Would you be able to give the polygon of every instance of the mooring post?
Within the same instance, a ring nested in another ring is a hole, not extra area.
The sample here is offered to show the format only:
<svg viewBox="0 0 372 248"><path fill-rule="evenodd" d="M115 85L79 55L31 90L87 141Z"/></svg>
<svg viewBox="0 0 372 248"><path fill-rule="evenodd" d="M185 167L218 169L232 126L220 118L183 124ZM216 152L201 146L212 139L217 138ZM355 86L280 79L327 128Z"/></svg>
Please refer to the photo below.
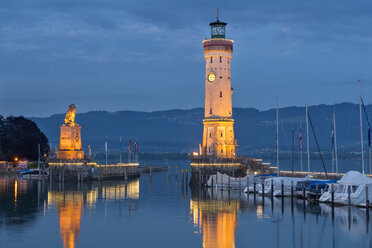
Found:
<svg viewBox="0 0 372 248"><path fill-rule="evenodd" d="M149 166L149 169L150 177L152 177L152 166Z"/></svg>
<svg viewBox="0 0 372 248"><path fill-rule="evenodd" d="M302 194L304 200L306 197L306 193L305 180L303 183L303 187L302 192L303 190L303 196Z"/></svg>
<svg viewBox="0 0 372 248"><path fill-rule="evenodd" d="M334 206L334 186L335 185L331 184L331 196L332 210L333 212Z"/></svg>
<svg viewBox="0 0 372 248"><path fill-rule="evenodd" d="M318 201L318 181L316 184L316 197L315 201Z"/></svg>
<svg viewBox="0 0 372 248"><path fill-rule="evenodd" d="M201 170L199 170L199 174L198 178L199 184L199 188L201 185Z"/></svg>
<svg viewBox="0 0 372 248"><path fill-rule="evenodd" d="M262 177L262 184L261 182L262 188L262 195L264 198L265 194L265 189L264 180Z"/></svg>
<svg viewBox="0 0 372 248"><path fill-rule="evenodd" d="M230 176L228 176L228 188L230 191Z"/></svg>
<svg viewBox="0 0 372 248"><path fill-rule="evenodd" d="M53 177L52 172L52 167L49 167L49 174L50 180L50 184L52 184L52 175Z"/></svg>
<svg viewBox="0 0 372 248"><path fill-rule="evenodd" d="M291 197L293 201L294 192L293 183L293 182L291 179Z"/></svg>
<svg viewBox="0 0 372 248"><path fill-rule="evenodd" d="M184 183L184 169L181 169L181 180L183 186Z"/></svg>
<svg viewBox="0 0 372 248"><path fill-rule="evenodd" d="M281 181L281 192L283 198L284 196L284 183L282 179Z"/></svg>
<svg viewBox="0 0 372 248"><path fill-rule="evenodd" d="M368 189L368 185L366 185L366 206L368 212L369 210L369 196Z"/></svg>
<svg viewBox="0 0 372 248"><path fill-rule="evenodd" d="M186 168L185 173L186 180L185 181L187 185L188 183L188 168L187 170ZM186 185L186 187L187 187L187 186Z"/></svg>
<svg viewBox="0 0 372 248"><path fill-rule="evenodd" d="M239 175L239 190L241 190L241 177Z"/></svg>
<svg viewBox="0 0 372 248"><path fill-rule="evenodd" d="M246 185L246 186L248 190L248 194L249 192L249 176L247 176Z"/></svg>
<svg viewBox="0 0 372 248"><path fill-rule="evenodd" d="M256 195L256 183L254 177L253 179L253 187L254 195Z"/></svg>
<svg viewBox="0 0 372 248"><path fill-rule="evenodd" d="M351 205L351 185L348 185L347 191L348 197L348 205Z"/></svg>
<svg viewBox="0 0 372 248"><path fill-rule="evenodd" d="M273 179L271 179L271 196L273 199L274 195L274 186Z"/></svg>
<svg viewBox="0 0 372 248"><path fill-rule="evenodd" d="M168 176L170 180L171 174L171 166L169 166L168 169Z"/></svg>
<svg viewBox="0 0 372 248"><path fill-rule="evenodd" d="M367 224L367 228L368 230L369 218L369 204L370 206L369 201L369 196L368 189L368 185L366 185L366 216Z"/></svg>
<svg viewBox="0 0 372 248"><path fill-rule="evenodd" d="M175 178L177 181L177 172L178 166L176 164L175 169ZM199 180L200 180L200 179L199 178Z"/></svg>

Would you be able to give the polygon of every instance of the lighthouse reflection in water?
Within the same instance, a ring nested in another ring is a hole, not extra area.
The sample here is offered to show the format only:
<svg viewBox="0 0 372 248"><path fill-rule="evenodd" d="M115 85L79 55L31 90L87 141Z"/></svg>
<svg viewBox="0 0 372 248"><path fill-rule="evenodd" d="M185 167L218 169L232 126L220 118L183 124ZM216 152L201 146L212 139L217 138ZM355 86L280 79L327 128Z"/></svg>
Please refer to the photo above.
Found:
<svg viewBox="0 0 372 248"><path fill-rule="evenodd" d="M350 207L332 207L326 204L314 205L300 199L263 197L259 195L247 195L240 191L233 191L211 189L189 188L181 179L179 173L177 181L174 174L169 177L168 171L151 175L143 174L140 179L132 181L120 181L85 183L48 183L50 181L24 180L14 176L0 176L0 247L14 248L27 247L31 244L35 247L116 247L120 246L133 247L202 247L206 248L257 247L371 247L371 224L365 209Z"/></svg>
<svg viewBox="0 0 372 248"><path fill-rule="evenodd" d="M193 219L193 223L198 233L202 233L203 237L203 248L230 248L235 247L235 234L237 222L237 212L239 212L240 205L238 196L235 191L233 198L228 191L221 191L215 192L211 189L202 191L195 190L190 200L190 208Z"/></svg>
<svg viewBox="0 0 372 248"><path fill-rule="evenodd" d="M137 206L139 195L139 179L127 182L105 182L88 186L83 184L73 187L72 184L63 185L63 191L60 184L55 191L54 189L48 192L48 204L52 206L54 205L57 207L59 222L59 227L60 237L63 242L64 248L71 248L75 247L75 243L79 241L81 220L85 205L88 212L95 206L97 200L115 201L120 200L127 200L129 201L134 200L134 205Z"/></svg>

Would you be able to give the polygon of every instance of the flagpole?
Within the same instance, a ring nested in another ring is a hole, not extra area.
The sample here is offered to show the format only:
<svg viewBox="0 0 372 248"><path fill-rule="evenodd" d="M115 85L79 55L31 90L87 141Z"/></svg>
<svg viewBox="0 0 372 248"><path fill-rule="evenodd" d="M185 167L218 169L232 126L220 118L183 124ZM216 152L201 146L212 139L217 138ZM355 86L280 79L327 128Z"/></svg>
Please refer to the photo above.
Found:
<svg viewBox="0 0 372 248"><path fill-rule="evenodd" d="M338 167L338 163L337 146L337 139L336 126L336 122L335 111L333 112L334 132L334 144L335 158L336 172L336 176L338 179L338 174L339 172Z"/></svg>
<svg viewBox="0 0 372 248"><path fill-rule="evenodd" d="M278 103L278 97L276 97L276 142L277 158L277 175L278 177L280 172L279 161L279 120Z"/></svg>
<svg viewBox="0 0 372 248"><path fill-rule="evenodd" d="M129 138L128 151L128 163L132 162L131 161L131 141Z"/></svg>
<svg viewBox="0 0 372 248"><path fill-rule="evenodd" d="M307 161L308 167L308 173L310 173L310 155L309 140L309 134L308 119L308 105L306 104L306 124L307 140L307 155L308 163Z"/></svg>
<svg viewBox="0 0 372 248"><path fill-rule="evenodd" d="M332 164L331 162L332 168L332 173L334 173L335 162L334 159L334 121L332 117L332 128L331 126L332 130L332 138L331 136L332 142L332 149L331 147L332 151Z"/></svg>
<svg viewBox="0 0 372 248"><path fill-rule="evenodd" d="M107 140L107 136L106 134L105 147L105 151L106 155L105 164L107 167L108 159L108 145Z"/></svg>
<svg viewBox="0 0 372 248"><path fill-rule="evenodd" d="M362 168L362 173L365 174L364 161L364 153L363 138L363 134L362 130L363 126L362 119L362 103L360 89L360 80L358 80L358 85L359 101L360 119L360 132L361 150Z"/></svg>
<svg viewBox="0 0 372 248"><path fill-rule="evenodd" d="M120 151L118 152L120 152L120 156L119 163L122 163L122 138L120 135L120 142L119 147Z"/></svg>
<svg viewBox="0 0 372 248"><path fill-rule="evenodd" d="M301 121L300 123L300 161L301 171L303 171L303 162L302 147L302 134Z"/></svg>

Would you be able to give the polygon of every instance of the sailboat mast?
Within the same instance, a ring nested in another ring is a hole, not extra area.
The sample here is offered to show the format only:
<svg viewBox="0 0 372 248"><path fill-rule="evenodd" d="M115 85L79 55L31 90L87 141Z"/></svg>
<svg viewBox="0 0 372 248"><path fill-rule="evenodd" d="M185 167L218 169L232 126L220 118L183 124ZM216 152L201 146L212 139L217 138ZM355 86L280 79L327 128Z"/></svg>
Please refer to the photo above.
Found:
<svg viewBox="0 0 372 248"><path fill-rule="evenodd" d="M277 173L279 177L279 170L280 172L279 165L279 119L278 114L279 116L278 111L278 97L276 97L276 142L277 158Z"/></svg>
<svg viewBox="0 0 372 248"><path fill-rule="evenodd" d="M300 163L301 171L303 171L303 162L302 147L302 130L301 121L300 123Z"/></svg>
<svg viewBox="0 0 372 248"><path fill-rule="evenodd" d="M360 134L361 150L362 168L362 173L365 174L364 161L364 154L363 137L363 133L362 128L363 130L362 113L362 103L360 89L360 80L358 80L358 85L359 101L360 119Z"/></svg>
<svg viewBox="0 0 372 248"><path fill-rule="evenodd" d="M306 103L306 125L307 141L307 153L308 163L307 161L308 167L308 173L310 173L310 156L309 141L309 129L308 125L309 127L308 122L308 106Z"/></svg>
<svg viewBox="0 0 372 248"><path fill-rule="evenodd" d="M336 123L335 110L333 113L334 130L334 144L335 158L336 174L337 179L338 177L338 164L337 147L337 138L336 127Z"/></svg>

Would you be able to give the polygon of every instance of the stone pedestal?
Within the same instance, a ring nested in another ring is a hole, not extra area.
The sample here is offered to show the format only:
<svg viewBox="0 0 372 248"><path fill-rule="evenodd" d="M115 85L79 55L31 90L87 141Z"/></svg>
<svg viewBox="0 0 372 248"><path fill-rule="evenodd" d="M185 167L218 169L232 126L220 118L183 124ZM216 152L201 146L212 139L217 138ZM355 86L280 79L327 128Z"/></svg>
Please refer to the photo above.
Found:
<svg viewBox="0 0 372 248"><path fill-rule="evenodd" d="M59 150L57 152L57 159L72 160L77 160L84 159L84 153L82 149L81 136L81 128L82 127L77 124L73 126L69 126L65 124L61 127Z"/></svg>

